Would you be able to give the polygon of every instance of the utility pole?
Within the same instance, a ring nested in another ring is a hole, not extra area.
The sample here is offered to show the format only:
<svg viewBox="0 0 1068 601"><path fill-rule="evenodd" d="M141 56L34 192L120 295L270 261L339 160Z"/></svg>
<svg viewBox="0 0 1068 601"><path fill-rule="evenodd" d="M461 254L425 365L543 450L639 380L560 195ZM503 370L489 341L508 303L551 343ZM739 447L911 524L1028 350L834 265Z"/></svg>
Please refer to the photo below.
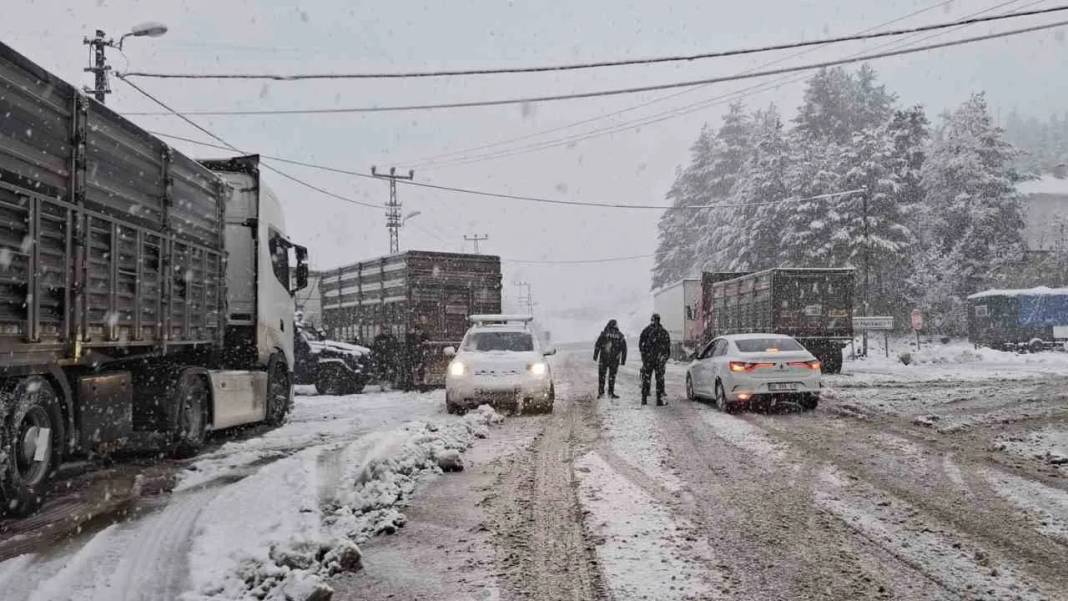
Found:
<svg viewBox="0 0 1068 601"><path fill-rule="evenodd" d="M479 242L482 241L488 240L488 235L486 234L481 235L477 234L474 234L470 236L464 234L464 240L473 242L474 248L474 254L479 254Z"/></svg>
<svg viewBox="0 0 1068 601"><path fill-rule="evenodd" d="M164 35L168 29L166 25L154 22L147 22L135 26L117 40L107 38L104 30L96 30L94 38L83 38L83 44L90 46L92 54L91 66L85 68L84 72L93 72L95 80L93 88L82 88L87 93L92 93L95 99L103 105L107 94L111 93L108 78L108 73L112 68L106 64L105 47L115 47L121 52L125 39L129 37L158 37Z"/></svg>
<svg viewBox="0 0 1068 601"><path fill-rule="evenodd" d="M106 38L104 30L96 30L94 38L83 38L83 44L90 46L92 55L91 66L84 68L84 72L93 72L95 77L94 89L84 88L85 93L92 92L96 100L103 104L107 94L111 93L108 78L108 73L111 68L106 63L105 48L114 45L114 41Z"/></svg>
<svg viewBox="0 0 1068 601"><path fill-rule="evenodd" d="M863 220L864 250L864 285L863 300L865 315L870 315L869 291L870 287L870 249L869 226L868 213L869 195L874 188L874 185L869 185L863 194L862 198L863 202L862 206ZM863 354L865 358L868 356L868 333L866 329L863 334Z"/></svg>
<svg viewBox="0 0 1068 601"><path fill-rule="evenodd" d="M527 294L523 295L522 292L519 296L518 301L521 305L525 304L529 315L533 316L534 310L534 304L531 289L531 285L529 282L519 281L515 281L514 285L522 290L525 288Z"/></svg>
<svg viewBox="0 0 1068 601"><path fill-rule="evenodd" d="M396 174L396 167L391 167L388 175L378 173L373 165L371 171L372 176L389 180L389 200L386 213L386 226L389 233L390 254L397 254L399 250L399 230L403 223L401 216L401 205L397 197L396 184L397 180L414 180L414 170L410 170L407 176Z"/></svg>

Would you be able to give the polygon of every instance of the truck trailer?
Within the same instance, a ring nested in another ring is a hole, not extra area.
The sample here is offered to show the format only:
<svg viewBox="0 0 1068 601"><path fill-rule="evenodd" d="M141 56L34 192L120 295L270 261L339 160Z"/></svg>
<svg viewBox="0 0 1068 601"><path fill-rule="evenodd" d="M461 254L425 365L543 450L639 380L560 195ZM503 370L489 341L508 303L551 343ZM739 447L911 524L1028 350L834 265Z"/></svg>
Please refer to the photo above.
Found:
<svg viewBox="0 0 1068 601"><path fill-rule="evenodd" d="M448 359L443 352L446 347L459 345L468 327L468 317L473 314L497 314L501 312L501 273L499 256L422 251L412 250L323 271L319 284L324 328L332 339L373 346L374 337L385 334L395 341L397 366L394 385L404 388L416 387L423 388L444 386Z"/></svg>
<svg viewBox="0 0 1068 601"><path fill-rule="evenodd" d="M742 275L705 273L702 305L708 308L704 315L705 341L721 335L743 333L772 333L788 335L796 339L821 361L825 373L839 373L842 363L842 349L853 337L852 321L854 282L854 270L845 268L812 269L796 268L778 268Z"/></svg>
<svg viewBox="0 0 1068 601"><path fill-rule="evenodd" d="M988 290L968 296L968 320L969 338L975 345L1014 351L1024 350L1034 352L1056 348L1068 349L1068 288L1037 287L1030 289Z"/></svg>
<svg viewBox="0 0 1068 601"><path fill-rule="evenodd" d="M293 294L306 280L305 250L287 240L280 204L260 180L257 156L202 162L192 160L0 42L0 507L18 515L32 512L44 498L51 473L67 458L108 453L121 448L161 448L181 454L193 454L203 443L207 432L247 423L282 421L292 402Z"/></svg>

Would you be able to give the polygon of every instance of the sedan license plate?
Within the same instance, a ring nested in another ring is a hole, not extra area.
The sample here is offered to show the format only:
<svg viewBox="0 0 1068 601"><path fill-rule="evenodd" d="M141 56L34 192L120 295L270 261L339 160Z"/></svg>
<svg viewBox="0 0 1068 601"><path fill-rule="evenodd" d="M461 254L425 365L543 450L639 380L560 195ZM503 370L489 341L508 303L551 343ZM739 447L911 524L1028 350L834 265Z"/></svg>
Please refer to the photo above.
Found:
<svg viewBox="0 0 1068 601"><path fill-rule="evenodd" d="M768 385L769 391L775 392L788 391L794 391L798 389L798 383L788 382L786 383L769 383Z"/></svg>

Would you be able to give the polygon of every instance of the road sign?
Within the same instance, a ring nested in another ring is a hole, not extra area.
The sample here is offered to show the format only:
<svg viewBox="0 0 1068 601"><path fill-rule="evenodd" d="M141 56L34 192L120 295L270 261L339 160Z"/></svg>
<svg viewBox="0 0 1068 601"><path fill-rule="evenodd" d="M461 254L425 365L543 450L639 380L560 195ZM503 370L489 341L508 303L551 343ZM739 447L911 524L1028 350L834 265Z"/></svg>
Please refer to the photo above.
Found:
<svg viewBox="0 0 1068 601"><path fill-rule="evenodd" d="M914 309L911 313L911 323L912 329L918 331L923 329L924 320L923 319L923 315L919 309Z"/></svg>
<svg viewBox="0 0 1068 601"><path fill-rule="evenodd" d="M894 324L893 316L854 316L852 321L854 329L866 331L874 331L893 330Z"/></svg>

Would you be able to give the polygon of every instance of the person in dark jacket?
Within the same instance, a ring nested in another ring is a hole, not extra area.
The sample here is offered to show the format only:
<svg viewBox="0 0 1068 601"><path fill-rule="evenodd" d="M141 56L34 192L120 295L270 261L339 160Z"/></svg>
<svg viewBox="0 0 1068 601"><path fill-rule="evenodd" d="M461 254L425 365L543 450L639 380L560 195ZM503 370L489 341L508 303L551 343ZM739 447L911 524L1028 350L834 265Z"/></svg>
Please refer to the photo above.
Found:
<svg viewBox="0 0 1068 601"><path fill-rule="evenodd" d="M619 330L615 319L611 319L597 339L594 351L593 359L598 362L598 398L603 398L605 391L605 381L607 376L609 397L615 399L620 398L615 394L614 389L618 367L625 364L627 351L626 339Z"/></svg>
<svg viewBox="0 0 1068 601"><path fill-rule="evenodd" d="M641 377L641 403L645 406L650 390L650 381L655 375L657 405L661 406L665 404L663 400L664 394L664 380L666 363L670 355L670 337L667 331L660 325L660 318L659 314L653 314L649 325L642 331L639 342L639 348L642 360Z"/></svg>

